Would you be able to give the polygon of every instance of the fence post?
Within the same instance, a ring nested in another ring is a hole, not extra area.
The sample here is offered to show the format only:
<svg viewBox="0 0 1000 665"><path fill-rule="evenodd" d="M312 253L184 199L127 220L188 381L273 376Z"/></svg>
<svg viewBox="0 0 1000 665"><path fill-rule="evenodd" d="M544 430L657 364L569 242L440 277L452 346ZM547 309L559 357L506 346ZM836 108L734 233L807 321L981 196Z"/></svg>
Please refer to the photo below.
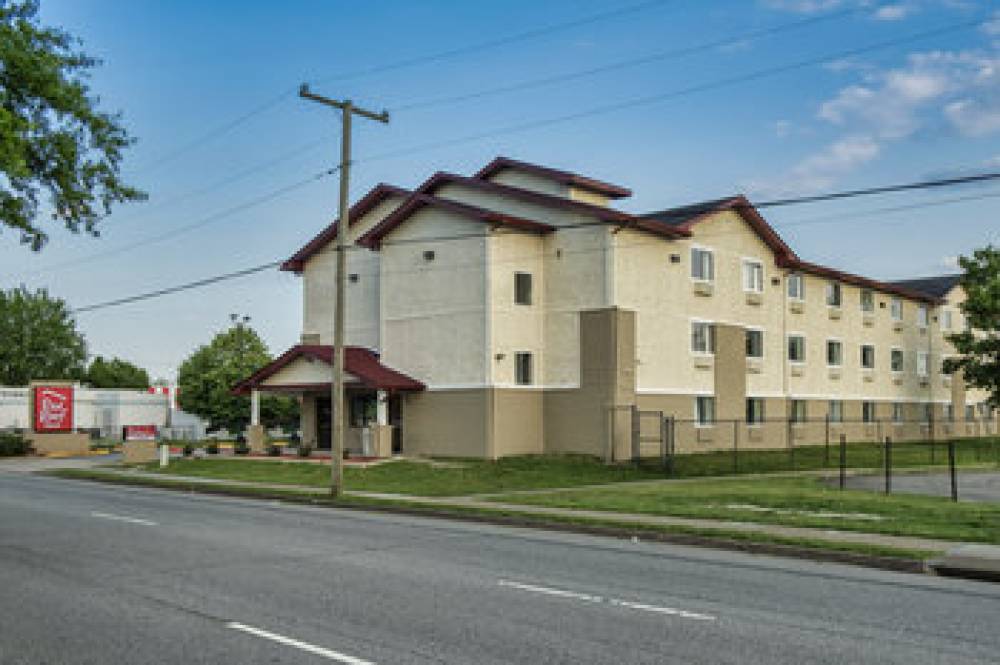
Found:
<svg viewBox="0 0 1000 665"><path fill-rule="evenodd" d="M829 449L830 445L830 424L829 415L828 413L824 416L825 428L824 459L824 468L828 468L830 461L829 457L830 451Z"/></svg>
<svg viewBox="0 0 1000 665"><path fill-rule="evenodd" d="M947 445L948 447L948 456L950 476L951 492L952 501L957 502L958 500L958 492L955 459L955 444L954 440L950 440Z"/></svg>
<svg viewBox="0 0 1000 665"><path fill-rule="evenodd" d="M739 473L738 455L739 423L738 419L733 419L733 455L734 475Z"/></svg>
<svg viewBox="0 0 1000 665"><path fill-rule="evenodd" d="M673 476L675 464L676 421L676 416L670 416L669 439L669 465L668 472Z"/></svg>
<svg viewBox="0 0 1000 665"><path fill-rule="evenodd" d="M892 442L891 437L886 436L884 445L885 494L891 494L892 455Z"/></svg>
<svg viewBox="0 0 1000 665"><path fill-rule="evenodd" d="M661 412L660 423L660 442L661 464L664 469L668 468L668 449L669 423L668 418L663 416Z"/></svg>
<svg viewBox="0 0 1000 665"><path fill-rule="evenodd" d="M932 465L936 463L936 449L933 405L932 403L931 408L928 414L928 419L931 454L931 463Z"/></svg>
<svg viewBox="0 0 1000 665"><path fill-rule="evenodd" d="M632 434L631 439L631 462L638 463L640 455L640 445L641 429L640 412L637 405L631 405L631 430Z"/></svg>
<svg viewBox="0 0 1000 665"><path fill-rule="evenodd" d="M795 465L794 456L793 420L790 413L787 419L786 433L789 455L789 460L790 468L794 470Z"/></svg>
<svg viewBox="0 0 1000 665"><path fill-rule="evenodd" d="M839 486L842 491L845 487L846 483L846 469L847 461L846 438L846 434L841 433L840 436L840 465Z"/></svg>

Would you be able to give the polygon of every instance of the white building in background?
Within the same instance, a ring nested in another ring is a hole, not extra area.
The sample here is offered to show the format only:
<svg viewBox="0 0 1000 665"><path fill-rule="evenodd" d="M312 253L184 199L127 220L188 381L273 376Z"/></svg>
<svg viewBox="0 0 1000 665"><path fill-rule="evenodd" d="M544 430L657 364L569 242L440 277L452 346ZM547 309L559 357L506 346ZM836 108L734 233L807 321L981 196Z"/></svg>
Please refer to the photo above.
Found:
<svg viewBox="0 0 1000 665"><path fill-rule="evenodd" d="M127 426L155 426L162 438L199 440L205 437L205 423L197 417L177 409L169 393L110 389L94 389L74 384L73 391L73 430L78 431L89 431L98 438L118 441L124 439L124 431ZM0 386L0 430L30 430L32 426L30 387L6 387Z"/></svg>

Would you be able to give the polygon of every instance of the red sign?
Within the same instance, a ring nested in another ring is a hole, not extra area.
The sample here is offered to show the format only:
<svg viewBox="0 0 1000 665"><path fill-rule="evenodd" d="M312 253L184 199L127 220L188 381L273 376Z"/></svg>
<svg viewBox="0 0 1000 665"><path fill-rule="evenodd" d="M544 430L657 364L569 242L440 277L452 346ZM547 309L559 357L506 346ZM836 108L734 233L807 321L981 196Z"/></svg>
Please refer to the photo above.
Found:
<svg viewBox="0 0 1000 665"><path fill-rule="evenodd" d="M126 440L133 441L151 441L156 439L157 429L155 425L130 425L125 427Z"/></svg>
<svg viewBox="0 0 1000 665"><path fill-rule="evenodd" d="M34 391L34 428L36 432L49 432L72 431L73 427L73 388L69 386L35 386Z"/></svg>

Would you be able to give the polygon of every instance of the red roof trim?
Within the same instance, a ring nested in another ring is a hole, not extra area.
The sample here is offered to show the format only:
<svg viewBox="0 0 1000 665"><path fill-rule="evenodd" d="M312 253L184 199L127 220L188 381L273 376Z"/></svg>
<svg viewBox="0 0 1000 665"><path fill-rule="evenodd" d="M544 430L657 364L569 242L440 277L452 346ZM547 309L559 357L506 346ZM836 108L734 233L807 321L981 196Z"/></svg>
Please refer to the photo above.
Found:
<svg viewBox="0 0 1000 665"><path fill-rule="evenodd" d="M498 156L474 175L475 179L486 180L506 169L525 171L564 184L573 186L615 199L630 197L633 193L630 189L571 172L561 170L499 156Z"/></svg>
<svg viewBox="0 0 1000 665"><path fill-rule="evenodd" d="M602 221L628 228L635 228L667 238L687 237L689 233L671 228L664 224L652 222L615 209L524 189L439 171L417 188L416 192L431 193L444 184L455 183L493 193L552 208L576 211L582 214L591 215Z"/></svg>
<svg viewBox="0 0 1000 665"><path fill-rule="evenodd" d="M431 206L476 219L488 223L503 225L535 233L545 234L557 230L554 226L458 202L431 196L418 190L393 212L358 239L358 244L375 249L379 247L383 238L404 222L413 214L424 207Z"/></svg>
<svg viewBox="0 0 1000 665"><path fill-rule="evenodd" d="M882 292L930 304L940 304L943 300L933 296L908 289L898 287L888 283L841 271L821 265L795 259L779 264L783 267L796 271L807 273Z"/></svg>
<svg viewBox="0 0 1000 665"><path fill-rule="evenodd" d="M382 364L377 353L363 347L347 346L344 350L345 361L344 368L347 373L357 377L362 384L369 388L396 391L420 391L425 389L425 384ZM231 391L235 394L245 394L297 359L303 357L310 357L332 365L333 361L333 347L326 345L296 345L246 379L238 383Z"/></svg>
<svg viewBox="0 0 1000 665"><path fill-rule="evenodd" d="M338 224L335 220L280 266L280 270L301 273L306 262L336 237L338 230ZM362 217L383 201L391 196L409 197L410 191L384 183L380 183L372 189L352 206L349 211L350 226L354 224Z"/></svg>

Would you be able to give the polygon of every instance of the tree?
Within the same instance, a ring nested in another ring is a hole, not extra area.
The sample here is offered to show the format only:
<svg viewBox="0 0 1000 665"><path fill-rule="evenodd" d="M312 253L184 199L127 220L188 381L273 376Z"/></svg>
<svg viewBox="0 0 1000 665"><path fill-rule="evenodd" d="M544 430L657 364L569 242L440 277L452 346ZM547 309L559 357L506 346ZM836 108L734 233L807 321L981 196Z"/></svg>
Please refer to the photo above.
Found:
<svg viewBox="0 0 1000 665"><path fill-rule="evenodd" d="M993 406L1000 406L1000 249L991 245L974 252L971 257L960 257L960 264L964 272L960 279L960 283L966 295L966 299L960 306L967 323L965 330L949 337L960 357L945 360L944 369L950 373L961 370L967 384L990 392L988 400Z"/></svg>
<svg viewBox="0 0 1000 665"><path fill-rule="evenodd" d="M100 62L77 50L79 41L63 30L41 26L37 19L38 0L0 1L0 230L5 226L19 231L21 242L39 251L49 237L37 222L41 197L46 194L51 216L76 233L81 229L97 237L97 221L111 212L112 204L146 199L145 194L119 180L119 172L123 150L135 142L121 125L121 116L97 110L99 99L93 96L86 81L90 70Z"/></svg>
<svg viewBox="0 0 1000 665"><path fill-rule="evenodd" d="M127 361L117 358L106 360L101 356L96 356L91 363L87 371L85 381L95 388L114 389L146 389L151 385L148 374L145 370Z"/></svg>
<svg viewBox="0 0 1000 665"><path fill-rule="evenodd" d="M178 372L179 404L183 410L196 414L208 420L212 429L224 428L233 433L242 432L250 421L250 397L231 394L232 387L272 360L266 346L255 331L249 326L246 319L238 321L233 316L233 325L216 335L209 344L198 348L180 367ZM298 407L296 402L289 397L265 396L261 399L261 423L268 426L293 424L297 420Z"/></svg>
<svg viewBox="0 0 1000 665"><path fill-rule="evenodd" d="M44 288L31 293L24 286L7 291L0 291L0 375L0 385L26 385L29 381L40 379L78 380L83 376L86 357L86 344L64 301L50 297Z"/></svg>

